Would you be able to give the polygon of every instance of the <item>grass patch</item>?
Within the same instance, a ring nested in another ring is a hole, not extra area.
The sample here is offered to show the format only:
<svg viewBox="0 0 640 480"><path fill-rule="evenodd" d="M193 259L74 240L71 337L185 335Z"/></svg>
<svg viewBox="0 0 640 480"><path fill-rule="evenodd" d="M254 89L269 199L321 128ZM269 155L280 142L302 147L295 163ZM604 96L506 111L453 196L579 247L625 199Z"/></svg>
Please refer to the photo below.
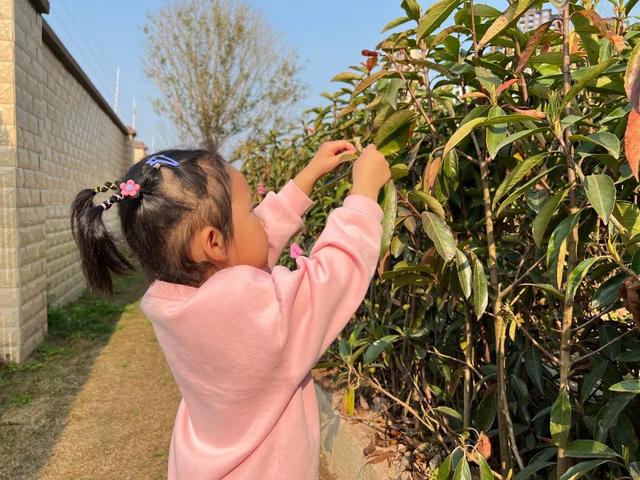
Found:
<svg viewBox="0 0 640 480"><path fill-rule="evenodd" d="M109 297L89 291L73 302L61 308L51 308L48 312L48 332L44 342L37 348L27 361L21 364L0 364L0 478L37 478L39 469L45 464L48 458L75 398L85 383L95 359L114 332L123 313L136 308L137 302L146 289L148 283L143 273L138 271L125 277L117 277L114 282L114 295Z"/></svg>
<svg viewBox="0 0 640 480"><path fill-rule="evenodd" d="M79 338L88 341L90 345L100 345L105 343L116 328L119 319L123 312L135 307L135 303L146 289L147 283L143 273L138 271L127 276L114 278L114 294L109 297L89 290L72 303L60 308L49 308L48 313L48 332L45 341L38 347L27 361L21 364L0 364L0 406L5 405L26 404L26 394L11 395L7 390L8 382L18 375L28 379L30 372L46 369L48 364L76 355L79 348L87 348L87 342L78 342ZM16 384L12 387L20 388Z"/></svg>

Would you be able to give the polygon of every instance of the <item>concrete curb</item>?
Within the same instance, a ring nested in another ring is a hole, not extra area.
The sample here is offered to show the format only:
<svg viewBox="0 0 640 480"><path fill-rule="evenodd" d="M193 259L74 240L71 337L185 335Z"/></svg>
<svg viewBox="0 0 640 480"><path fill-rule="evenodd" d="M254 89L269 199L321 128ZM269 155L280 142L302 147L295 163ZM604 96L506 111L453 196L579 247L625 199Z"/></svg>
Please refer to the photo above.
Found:
<svg viewBox="0 0 640 480"><path fill-rule="evenodd" d="M395 476L385 462L373 464L366 461L363 450L369 443L371 434L374 430L361 423L351 423L339 416L340 396L338 392L331 392L315 384L316 394L319 406L321 434L320 448L326 457L329 470L339 480L395 480Z"/></svg>

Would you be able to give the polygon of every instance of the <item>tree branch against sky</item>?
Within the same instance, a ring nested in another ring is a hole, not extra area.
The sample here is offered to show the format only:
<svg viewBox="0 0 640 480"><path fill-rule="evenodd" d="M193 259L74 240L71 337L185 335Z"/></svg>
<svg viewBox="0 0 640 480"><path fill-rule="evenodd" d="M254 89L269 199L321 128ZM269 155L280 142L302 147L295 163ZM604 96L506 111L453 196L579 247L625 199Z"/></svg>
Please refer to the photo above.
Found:
<svg viewBox="0 0 640 480"><path fill-rule="evenodd" d="M274 123L282 121L301 97L304 89L299 80L298 56L293 50L283 45L279 37L259 14L247 3L241 0L180 0L167 2L155 12L148 14L144 30L147 40L145 72L160 90L160 97L152 100L155 110L169 119L186 141L196 142L210 149L221 150L232 141L269 129Z"/></svg>

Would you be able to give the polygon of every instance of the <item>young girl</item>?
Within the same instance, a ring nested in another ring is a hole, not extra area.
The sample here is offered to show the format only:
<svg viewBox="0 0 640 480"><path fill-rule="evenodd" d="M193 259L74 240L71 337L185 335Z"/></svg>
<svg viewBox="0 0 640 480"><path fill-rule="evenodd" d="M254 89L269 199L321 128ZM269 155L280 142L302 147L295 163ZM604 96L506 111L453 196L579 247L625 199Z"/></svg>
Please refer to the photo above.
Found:
<svg viewBox="0 0 640 480"><path fill-rule="evenodd" d="M315 480L318 476L320 424L311 369L345 326L363 300L376 267L381 242L383 213L377 201L380 188L390 179L389 165L373 144L367 147L353 165L353 187L341 206L332 211L309 256L298 256L294 272L275 264L288 240L302 228L302 216L314 203L309 197L316 181L339 165L341 154L356 152L348 141L325 142L307 166L278 193L271 192L253 209L253 195L243 175L214 153L202 150L167 150L141 160L128 171L124 180L79 192L72 207L72 229L81 254L84 272L92 288L112 292L111 273L121 274L132 268L106 229L101 214L117 202L123 235L148 276L154 280L141 300L141 308L151 323L182 396L171 437L168 471L169 480ZM112 189L119 191L101 204L93 205L94 195Z"/></svg>

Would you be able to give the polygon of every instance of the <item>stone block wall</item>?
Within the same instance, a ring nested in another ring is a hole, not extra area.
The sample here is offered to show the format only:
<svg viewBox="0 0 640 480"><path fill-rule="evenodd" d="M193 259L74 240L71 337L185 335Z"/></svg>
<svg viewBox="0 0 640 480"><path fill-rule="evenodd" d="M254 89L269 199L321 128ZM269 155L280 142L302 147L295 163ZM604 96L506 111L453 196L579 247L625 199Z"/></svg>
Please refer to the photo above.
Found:
<svg viewBox="0 0 640 480"><path fill-rule="evenodd" d="M77 251L71 235L69 213L72 201L78 191L120 178L133 162L132 131L122 124L86 77L41 16L45 2L29 0L0 0L0 362L22 362L42 342L47 331L47 307L62 305L78 297L86 287ZM107 223L117 230L115 209L106 212Z"/></svg>

